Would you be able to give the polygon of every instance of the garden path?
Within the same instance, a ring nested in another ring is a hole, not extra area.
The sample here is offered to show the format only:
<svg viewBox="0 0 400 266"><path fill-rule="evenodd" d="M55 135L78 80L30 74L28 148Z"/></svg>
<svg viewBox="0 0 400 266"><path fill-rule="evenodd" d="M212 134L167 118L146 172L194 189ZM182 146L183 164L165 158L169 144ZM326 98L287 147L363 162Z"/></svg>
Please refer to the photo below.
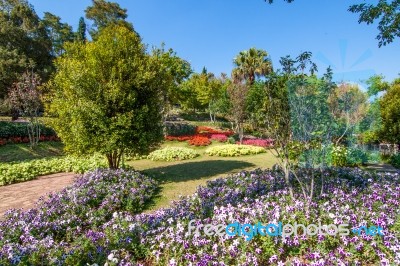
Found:
<svg viewBox="0 0 400 266"><path fill-rule="evenodd" d="M371 170L379 172L385 172L400 173L400 170L398 169L397 169L389 164L385 164L381 163L380 164L376 163L377 164L368 164L366 167L367 170Z"/></svg>
<svg viewBox="0 0 400 266"><path fill-rule="evenodd" d="M51 192L59 191L73 182L75 174L71 173L60 173L51 175L41 176L34 180L18 183L0 187L0 219L7 210L13 208L17 209L22 208L25 210L34 207L35 202L41 197Z"/></svg>

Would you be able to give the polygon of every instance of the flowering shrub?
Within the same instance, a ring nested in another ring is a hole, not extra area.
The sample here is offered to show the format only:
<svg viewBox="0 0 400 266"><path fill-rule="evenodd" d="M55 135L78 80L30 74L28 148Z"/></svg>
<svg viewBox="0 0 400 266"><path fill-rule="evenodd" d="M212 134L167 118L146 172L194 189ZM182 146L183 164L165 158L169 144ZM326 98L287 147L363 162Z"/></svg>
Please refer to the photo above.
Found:
<svg viewBox="0 0 400 266"><path fill-rule="evenodd" d="M188 141L189 145L196 146L207 146L211 144L211 142L209 138L207 137L200 136L196 136L194 137Z"/></svg>
<svg viewBox="0 0 400 266"><path fill-rule="evenodd" d="M348 150L343 146L335 146L332 148L331 155L331 164L334 166L346 166L347 162Z"/></svg>
<svg viewBox="0 0 400 266"><path fill-rule="evenodd" d="M40 159L23 162L11 163L0 163L0 185L5 185L34 179L38 176L61 172L68 172L81 173L101 167L106 167L107 163L103 157L95 156L87 158L78 158L70 156L47 159Z"/></svg>
<svg viewBox="0 0 400 266"><path fill-rule="evenodd" d="M272 147L273 145L273 140L271 139L244 139L242 142L243 145L249 145L262 147L266 148L268 147ZM237 144L239 144L238 142Z"/></svg>
<svg viewBox="0 0 400 266"><path fill-rule="evenodd" d="M115 209L108 211L110 220L101 225L102 218L94 219L92 213L93 208L85 214L68 221L64 209L71 209L72 216L82 214L77 208L72 197L53 197L60 200L65 198L67 206L49 203L48 207L25 213L11 211L0 225L0 264L52 264L83 265L96 263L100 265L140 265L144 262L148 265L387 265L398 265L400 261L399 249L400 245L398 232L400 228L400 179L397 173L374 174L356 169L329 169L322 173L316 173L316 177L325 176L324 193L315 197L309 208L306 207L306 199L302 198L299 188L295 187L295 196L296 200L292 201L284 182L283 173L279 171L266 170L244 171L226 178L208 182L206 186L199 187L196 193L174 203L172 207L144 214L133 215L122 210L112 213ZM384 236L371 237L364 234L358 235L352 233L348 236L333 236L327 235L275 237L257 235L250 241L245 241L246 236L224 237L188 234L188 222L193 219L203 224L228 224L234 222L254 224L258 222L265 224L281 221L288 224L301 223L306 225L311 223L332 224L348 223L350 228L357 228L363 225L376 225L384 228ZM80 202L81 209L86 210L87 201ZM99 225L93 226L92 220L99 221ZM316 188L319 192L322 184L318 183ZM147 195L147 191L141 190L137 192ZM62 216L54 215L59 209ZM49 219L45 214L49 211Z"/></svg>
<svg viewBox="0 0 400 266"><path fill-rule="evenodd" d="M265 148L255 146L245 145L228 144L226 145L216 146L208 148L205 152L207 154L211 156L232 157L246 155L252 155L266 152Z"/></svg>
<svg viewBox="0 0 400 266"><path fill-rule="evenodd" d="M180 215L175 217L166 212L158 213L158 219L164 216L163 222L153 232L157 237L147 237L155 265L179 265L189 260L194 265L205 265L217 261L222 265L379 265L400 264L400 255L397 251L400 247L399 236L396 232L400 225L399 213L400 197L399 175L389 174L374 177L361 171L340 170L326 173L333 179L326 185L327 192L313 202L310 208L306 209L305 200L298 195L293 203L287 189L271 189L273 183L281 180L270 175L270 189L256 190L249 183L239 182L236 187L244 190L248 188L253 195L245 198L242 193L227 201L228 197L213 197L216 191L222 196L224 192L232 193L236 188L221 182L210 184L188 200L191 210L195 210L191 217ZM352 233L348 236L334 236L318 234L310 236L268 237L256 236L250 241L245 241L246 236L237 237L196 235L198 234L187 235L188 223L192 218L203 224L228 224L234 221L244 224L255 224L260 221L263 225L280 221L291 224L297 223L306 225L311 223L334 224L348 223L350 228L357 228L366 224L373 224L384 227L384 236L371 237L364 234L358 236ZM205 215L200 205L205 197L201 195L209 195L215 203L212 210ZM237 179L255 177L261 173L251 173L238 174ZM352 179L362 179L362 186L353 185ZM190 209L181 205L179 211ZM344 176L350 179L345 181Z"/></svg>
<svg viewBox="0 0 400 266"><path fill-rule="evenodd" d="M228 141L228 137L226 135L222 134L211 134L210 139L216 141L221 142L223 143Z"/></svg>
<svg viewBox="0 0 400 266"><path fill-rule="evenodd" d="M41 198L37 204L37 208L24 212L17 210L11 210L7 212L4 221L0 221L0 265L20 264L27 265L84 265L101 261L115 262L115 259L129 259L141 253L135 224L120 219L118 212L136 213L142 210L145 204L153 195L157 187L155 181L137 172L130 170L96 170L77 178L73 184L60 192L50 194L48 198ZM124 248L130 249L130 253L124 252Z"/></svg>
<svg viewBox="0 0 400 266"><path fill-rule="evenodd" d="M169 147L154 151L153 152L149 154L147 158L154 161L169 161L184 160L196 158L196 157L200 155L195 151L192 149L180 147Z"/></svg>

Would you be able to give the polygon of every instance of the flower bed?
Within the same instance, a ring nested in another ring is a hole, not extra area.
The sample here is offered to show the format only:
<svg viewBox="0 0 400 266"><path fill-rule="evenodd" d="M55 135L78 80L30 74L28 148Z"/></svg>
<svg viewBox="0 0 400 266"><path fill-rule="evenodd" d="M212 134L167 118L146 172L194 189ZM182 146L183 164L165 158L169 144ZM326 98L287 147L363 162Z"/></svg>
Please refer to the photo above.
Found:
<svg viewBox="0 0 400 266"><path fill-rule="evenodd" d="M194 136L193 138L188 141L189 145L196 146L207 146L211 144L211 142L209 138L208 137L200 136Z"/></svg>
<svg viewBox="0 0 400 266"><path fill-rule="evenodd" d="M29 137L26 124L25 122L14 122L0 121L0 146L9 143L29 143ZM55 131L51 128L47 127L43 125L40 125L41 136L40 137L40 141L58 141L60 140L56 135Z"/></svg>
<svg viewBox="0 0 400 266"><path fill-rule="evenodd" d="M175 203L172 207L145 214L134 215L117 209L110 205L111 210L105 212L110 219L103 224L104 218L93 218L94 208L87 209L87 215L81 215L80 208L86 210L90 198L84 195L97 195L89 190L76 199L69 195L53 197L47 206L24 214L20 212L11 212L0 225L0 264L52 264L83 265L96 263L100 265L140 265L144 262L149 265L212 265L217 262L221 265L397 265L400 261L399 247L400 209L400 179L398 174L374 174L356 169L331 169L321 173L327 178L324 184L325 193L315 198L310 207L306 209L306 201L300 194L299 189L295 188L295 201L291 200L284 182L283 173L277 170L242 172L225 178L208 182L206 186L199 187L196 193ZM351 229L373 224L384 227L384 236L371 237L364 234L359 236L351 232L349 236L334 236L326 235L274 237L256 235L251 241L246 241L246 236L208 236L203 233L188 235L188 224L193 219L202 224L229 224L233 222L255 224L259 222L266 224L281 221L286 224L319 224L334 224L347 223ZM73 218L72 220L65 214L67 207ZM56 203L65 199L67 206ZM147 196L147 189L137 191ZM321 191L320 183L317 183L316 191ZM114 193L118 194L119 189L114 189ZM317 179L322 174L316 173ZM43 215L49 211L49 216Z"/></svg>
<svg viewBox="0 0 400 266"><path fill-rule="evenodd" d="M61 172L68 172L81 173L101 167L106 167L107 165L106 160L102 157L96 156L85 158L78 158L70 156L47 159L40 159L23 162L11 163L0 163L0 186L34 179L38 176Z"/></svg>
<svg viewBox="0 0 400 266"><path fill-rule="evenodd" d="M227 145L216 146L206 149L205 153L211 156L232 157L240 156L245 155L252 155L261 153L265 153L266 151L264 148L260 147L253 146L247 145L243 145L229 144Z"/></svg>
<svg viewBox="0 0 400 266"><path fill-rule="evenodd" d="M210 127L202 126L198 126L196 130L196 133L200 135L207 136L209 136L213 134L220 134L224 135L228 137L234 134L234 132L230 130L218 130Z"/></svg>
<svg viewBox="0 0 400 266"><path fill-rule="evenodd" d="M192 159L198 157L199 155L195 150L187 148L179 147L169 147L154 151L153 152L149 154L147 158L154 161L172 161L183 160Z"/></svg>
<svg viewBox="0 0 400 266"><path fill-rule="evenodd" d="M121 250L125 247L131 250L136 249L135 253L140 253L139 247L135 246L136 241L133 234L135 227L132 223L108 224L111 219L118 219L118 212L136 213L142 210L145 204L155 193L157 186L155 181L137 172L130 170L98 170L86 174L76 179L73 185L59 192L51 194L48 198L43 198L39 200L37 208L24 212L17 210L12 210L7 213L4 221L0 221L0 265L20 264L27 265L85 265L90 262L106 261L112 247ZM128 226L128 231L120 232L120 228ZM107 249L100 248L101 245L106 245Z"/></svg>
<svg viewBox="0 0 400 266"><path fill-rule="evenodd" d="M212 134L210 137L211 140L216 141L223 143L227 142L228 141L228 137L226 135L222 134Z"/></svg>
<svg viewBox="0 0 400 266"><path fill-rule="evenodd" d="M273 140L271 139L245 139L242 141L242 145L249 145L262 147L266 148L274 146L273 145ZM239 144L239 142L236 143Z"/></svg>

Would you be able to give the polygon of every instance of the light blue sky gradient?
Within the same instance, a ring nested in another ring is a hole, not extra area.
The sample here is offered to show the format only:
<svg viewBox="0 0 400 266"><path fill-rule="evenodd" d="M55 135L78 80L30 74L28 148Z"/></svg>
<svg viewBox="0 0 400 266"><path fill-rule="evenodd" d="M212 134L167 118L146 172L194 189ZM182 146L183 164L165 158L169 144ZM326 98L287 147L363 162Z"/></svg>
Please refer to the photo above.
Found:
<svg viewBox="0 0 400 266"><path fill-rule="evenodd" d="M337 81L350 81L359 82L374 74L383 74L389 80L396 78L400 72L400 43L398 39L393 43L385 47L378 48L378 42L375 38L377 34L377 24L370 25L358 24L358 15L346 11L350 4L363 2L363 0L297 0L291 4L278 0L272 6L261 0L120 0L114 0L128 10L128 21L132 22L136 30L150 47L154 45L158 46L163 42L177 52L179 56L189 61L194 70L200 72L204 65L208 70L217 74L224 72L230 74L233 66L231 61L240 51L253 47L264 49L269 53L275 68L279 68L279 58L286 55L296 56L303 51L311 51L318 66L320 74L331 64ZM71 0L65 1L43 0L30 0L40 17L46 11L56 14L76 29L80 17L84 15L84 9L91 4L90 0Z"/></svg>

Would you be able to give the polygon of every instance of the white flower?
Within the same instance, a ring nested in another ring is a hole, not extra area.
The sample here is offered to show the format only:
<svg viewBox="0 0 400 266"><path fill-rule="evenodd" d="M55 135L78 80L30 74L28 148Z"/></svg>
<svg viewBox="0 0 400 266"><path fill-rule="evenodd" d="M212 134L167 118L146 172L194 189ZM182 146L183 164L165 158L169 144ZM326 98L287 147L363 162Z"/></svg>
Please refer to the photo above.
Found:
<svg viewBox="0 0 400 266"><path fill-rule="evenodd" d="M333 219L335 216L335 214L331 213L329 213L329 217Z"/></svg>
<svg viewBox="0 0 400 266"><path fill-rule="evenodd" d="M114 254L112 253L110 254L109 254L107 258L108 258L108 260L112 261L114 257Z"/></svg>
<svg viewBox="0 0 400 266"><path fill-rule="evenodd" d="M113 213L113 218L118 218L118 213L116 212Z"/></svg>

